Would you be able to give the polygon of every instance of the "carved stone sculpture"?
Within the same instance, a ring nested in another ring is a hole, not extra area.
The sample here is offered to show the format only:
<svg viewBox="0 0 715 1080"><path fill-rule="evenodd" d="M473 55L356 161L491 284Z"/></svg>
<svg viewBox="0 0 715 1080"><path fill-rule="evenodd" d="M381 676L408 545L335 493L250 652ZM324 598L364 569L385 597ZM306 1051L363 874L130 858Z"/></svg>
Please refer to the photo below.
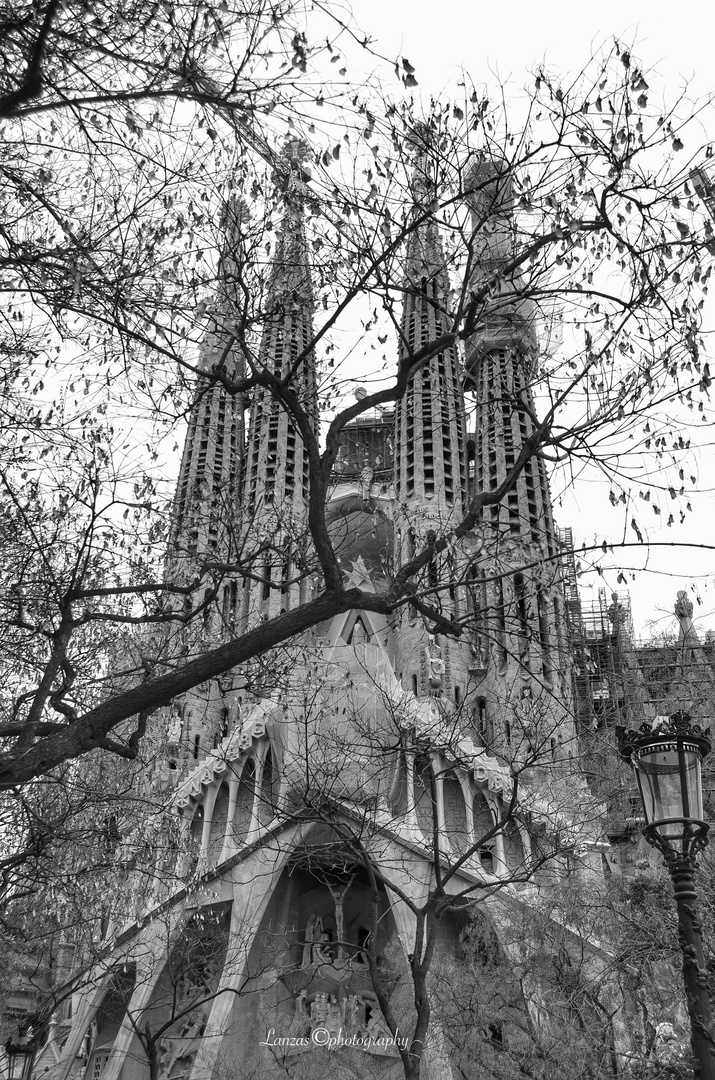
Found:
<svg viewBox="0 0 715 1080"><path fill-rule="evenodd" d="M310 1008L310 1014L311 1030L320 1027L325 1027L328 1019L329 1011L328 994L325 992L320 992L316 994Z"/></svg>
<svg viewBox="0 0 715 1080"><path fill-rule="evenodd" d="M364 1005L360 997L356 994L349 995L344 1004L343 1024L347 1034L355 1034L363 1028L364 1024Z"/></svg>
<svg viewBox="0 0 715 1080"><path fill-rule="evenodd" d="M333 963L333 952L330 942L330 936L324 929L321 917L315 914L310 916L306 927L303 953L302 966L306 967L313 963Z"/></svg>
<svg viewBox="0 0 715 1080"><path fill-rule="evenodd" d="M677 598L674 610L676 615L680 620L691 619L693 614L693 605L687 595L686 590L679 590L677 594Z"/></svg>
<svg viewBox="0 0 715 1080"><path fill-rule="evenodd" d="M680 641L688 640L695 644L698 640L693 621L693 604L684 590L679 590L677 594L677 599L674 608L674 612L679 621L680 627Z"/></svg>
<svg viewBox="0 0 715 1080"><path fill-rule="evenodd" d="M294 1018L291 1027L291 1032L302 1037L310 1030L310 1017L307 1002L307 992L305 988L300 992L295 999L295 1009Z"/></svg>
<svg viewBox="0 0 715 1080"><path fill-rule="evenodd" d="M180 1030L178 1036L170 1036L160 1041L161 1055L159 1064L160 1070L158 1080L178 1080L189 1075L193 1060L198 1050L205 1023L205 1008L200 1011L198 1015L185 1021Z"/></svg>
<svg viewBox="0 0 715 1080"><path fill-rule="evenodd" d="M666 1022L661 1022L656 1027L655 1039L652 1053L659 1066L672 1067L682 1061L685 1055L685 1048L682 1042L678 1037L673 1024Z"/></svg>
<svg viewBox="0 0 715 1080"><path fill-rule="evenodd" d="M328 1003L328 1014L326 1019L325 1026L330 1033L337 1035L343 1025L343 1012L336 996L331 994Z"/></svg>
<svg viewBox="0 0 715 1080"><path fill-rule="evenodd" d="M428 644L425 649L428 671L428 680L431 687L436 689L442 685L444 670L444 662L442 658L442 651L438 639L436 635L428 635Z"/></svg>
<svg viewBox="0 0 715 1080"><path fill-rule="evenodd" d="M526 686L522 688L521 698L514 707L515 714L525 734L529 735L533 734L535 726L535 710L536 704L530 687Z"/></svg>
<svg viewBox="0 0 715 1080"><path fill-rule="evenodd" d="M607 610L608 617L612 624L615 632L624 626L627 620L627 612L624 606L620 601L617 592L611 594L612 603Z"/></svg>

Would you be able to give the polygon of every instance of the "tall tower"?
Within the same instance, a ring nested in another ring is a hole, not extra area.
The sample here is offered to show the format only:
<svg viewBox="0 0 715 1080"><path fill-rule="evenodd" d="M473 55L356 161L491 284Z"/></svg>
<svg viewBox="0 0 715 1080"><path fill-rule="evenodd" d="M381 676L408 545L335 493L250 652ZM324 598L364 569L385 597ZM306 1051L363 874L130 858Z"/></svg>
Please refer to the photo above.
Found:
<svg viewBox="0 0 715 1080"><path fill-rule="evenodd" d="M241 222L246 210L239 200L233 199L225 204L223 218L224 240L217 275L217 288L207 330L199 354L199 368L173 508L167 555L167 567L170 577L183 583L192 579L201 563L210 560L230 561L236 550L235 524L244 461L244 395L227 391L225 382L214 376L223 375L227 382L243 377L245 366L236 342L236 327L239 321L236 299L241 260Z"/></svg>
<svg viewBox="0 0 715 1080"><path fill-rule="evenodd" d="M402 565L433 537L440 536L461 518L465 508L466 482L464 443L464 406L456 344L434 355L409 377L405 394L397 404L395 420L395 511L397 556ZM408 238L405 259L404 294L398 360L401 369L409 368L412 356L450 330L450 287L447 267L438 226L428 207L436 195L437 167L428 129L419 126L414 133L415 155L411 182L413 227ZM452 664L450 641L427 633L425 621L411 609L404 612L397 642L397 666L404 686L419 695L450 696L464 691L464 673ZM454 588L445 587L445 581L455 577L446 555L437 555L427 568L424 580L425 601L449 619L459 617L459 599Z"/></svg>
<svg viewBox="0 0 715 1080"><path fill-rule="evenodd" d="M530 453L510 491L498 503L484 508L481 527L482 554L470 573L479 651L489 672L487 683L492 706L485 699L484 734L507 744L515 740L539 741L538 755L562 757L562 745L573 739L567 630L558 543L545 464L540 454ZM537 352L534 303L527 297L520 271L509 268L517 252L512 181L507 161L496 157L475 156L464 180L471 217L471 294L487 288L474 332L467 344L465 389L473 398L474 431L471 435L474 462L473 483L475 492L493 493L507 480L518 461L521 450L534 433L536 413L533 392Z"/></svg>
<svg viewBox="0 0 715 1080"><path fill-rule="evenodd" d="M278 691L265 686L237 701L233 672L177 702L183 764L171 792L171 815L185 841L172 885L158 873L127 901L127 923L76 993L67 1041L44 1051L49 1080L80 1080L80 1053L93 1080L210 1080L244 1074L264 1078L316 1075L310 1055L325 1034L354 1034L355 1073L396 1080L401 1068L395 1044L385 1042L387 1006L412 1030L419 983L410 979L424 944L415 916L445 869L449 880L434 893L442 910L448 895L459 899L444 920L434 910L421 929L456 957L474 895L498 928L531 902L521 886L553 833L560 841L567 798L549 801L549 779L538 769L525 809L514 814L514 751L530 744L559 761L568 705L557 662L560 609L549 492L542 463L535 461L516 487L516 503L484 517L471 568L436 554L417 585L427 604L463 624L470 581L477 625L475 641L441 634L418 613L343 612L299 644L302 657ZM260 552L253 567L245 563L237 625L242 629L293 608L309 588L306 534L309 471L304 437L317 425L310 269L305 238L303 190L296 176L283 193L284 215L265 291L263 331L256 355L244 359L255 380L243 479L219 471L228 418L237 406L220 386L198 393L182 469L171 544L187 559L208 559L227 536L228 553ZM410 376L395 417L394 487L391 483L392 414L363 417L343 430L328 518L337 531L347 577L367 592L382 589L391 527L400 564L460 521L469 492L464 453L464 402L457 349L442 350L411 371L412 359L450 327L448 271L438 229L428 209L435 180L429 141L417 130L399 360ZM493 492L532 429L531 367L536 346L528 308L506 291L490 301L467 353L467 387L476 397L476 483ZM511 194L502 190L496 163L476 166L472 206L476 251L473 285L507 265L511 242ZM425 1080L450 1078L435 1007L426 1050ZM232 528L212 530L214 500L226 484L234 502ZM493 728L476 737L469 716L474 692ZM563 770L552 769L561 797L567 788ZM210 348L226 350L217 333Z"/></svg>
<svg viewBox="0 0 715 1080"><path fill-rule="evenodd" d="M312 349L314 299L305 233L304 188L298 173L308 148L295 139L288 146L288 155L296 167L282 196L284 208L276 249L266 287L264 308L265 318L255 369L260 382L252 398L246 464L245 523L253 547L259 537L265 544L265 553L253 571L254 580L244 588L243 619L250 623L259 618L271 618L297 604L308 594L305 563L309 484L308 456L294 410L300 410L310 428L315 431L317 420L315 361Z"/></svg>
<svg viewBox="0 0 715 1080"><path fill-rule="evenodd" d="M185 612L201 610L168 644L169 653L179 649L184 656L205 648L208 641L217 644L234 634L240 588L236 575L217 568L232 565L239 551L239 514L245 454L244 395L230 390L231 382L244 377L245 364L237 342L237 329L242 320L238 309L239 285L243 272L242 227L248 211L240 199L231 199L225 204L223 214L224 237L209 325L199 353L199 368L173 508L167 555L167 577L171 583L187 587L200 576L201 582L196 591L184 598ZM235 704L218 695L215 687L196 688L175 701L168 731L169 767L184 769L201 759L228 733Z"/></svg>
<svg viewBox="0 0 715 1080"><path fill-rule="evenodd" d="M244 207L231 208L229 237L233 260L224 256L221 276L222 320L214 317L215 326L203 351L207 368L218 363L227 374L256 375L259 382L252 396L248 437L244 440L245 395L230 395L220 383L213 383L206 393L200 379L188 433L177 496L174 548L186 548L194 571L200 560L239 561L244 551L262 550L258 561L221 580L220 593L213 602L210 585L194 601L208 604L201 619L195 619L184 637L197 637L199 646L205 648L207 632L221 641L258 620L273 617L300 601L310 587L305 575L308 469L307 455L298 425L280 396L287 393L315 426L316 419L315 368L311 350L313 297L304 227L304 190L300 177L306 146L293 139L286 154L293 168L280 193L283 215L267 279L263 304L263 327L257 356L237 355L230 330L232 309L239 294L240 222ZM175 703L176 720L170 727L170 753L184 768L191 767L232 733L240 716L242 673L233 671L218 681L193 690ZM210 468L213 486L209 488L206 476Z"/></svg>

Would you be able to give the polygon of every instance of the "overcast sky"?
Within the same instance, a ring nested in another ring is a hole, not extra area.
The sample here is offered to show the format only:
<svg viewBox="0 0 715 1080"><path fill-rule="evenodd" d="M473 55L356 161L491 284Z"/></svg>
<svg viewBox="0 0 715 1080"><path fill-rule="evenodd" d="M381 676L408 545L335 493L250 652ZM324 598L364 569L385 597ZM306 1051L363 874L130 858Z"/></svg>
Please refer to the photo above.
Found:
<svg viewBox="0 0 715 1080"><path fill-rule="evenodd" d="M615 36L632 46L645 68L656 67L678 87L690 82L697 97L712 90L714 15L704 0L683 0L677 3L650 2L634 3L627 0L603 0L599 3L510 0L477 3L471 0L354 0L352 9L360 25L379 40L386 55L406 55L417 69L420 84L433 92L458 81L460 70L466 67L475 81L488 81L492 73L521 85L527 72L543 61L573 72L587 61L593 50Z"/></svg>

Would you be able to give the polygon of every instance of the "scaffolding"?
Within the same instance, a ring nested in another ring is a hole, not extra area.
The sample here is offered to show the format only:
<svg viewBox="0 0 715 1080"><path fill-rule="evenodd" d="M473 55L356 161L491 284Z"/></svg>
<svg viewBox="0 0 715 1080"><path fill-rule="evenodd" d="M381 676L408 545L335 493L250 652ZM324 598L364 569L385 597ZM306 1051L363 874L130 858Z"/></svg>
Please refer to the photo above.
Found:
<svg viewBox="0 0 715 1080"><path fill-rule="evenodd" d="M615 735L615 727L636 727L681 710L690 714L694 722L707 729L715 718L715 641L709 632L702 643L694 632L665 635L659 640L644 641L635 639L630 598L627 592L610 592L600 587L595 599L586 601L579 594L572 534L570 529L558 530L562 553L562 575L572 655L574 701L585 770L591 789L609 805L605 832L613 842L636 834L643 825L629 770L620 762ZM705 797L711 812L715 812L715 760L706 762L704 781Z"/></svg>
<svg viewBox="0 0 715 1080"><path fill-rule="evenodd" d="M630 599L627 593L612 593L609 598L605 589L599 589L596 599L586 603L580 601L577 608L573 605L567 607L570 618L569 628L573 650L574 692L578 719L582 730L605 727L610 727L627 722L635 704L643 695L639 693L632 649L633 626Z"/></svg>
<svg viewBox="0 0 715 1080"><path fill-rule="evenodd" d="M563 589L569 625L571 627L580 626L580 596L578 588L578 578L573 539L573 533L571 528L556 528L557 538L562 554L561 560Z"/></svg>
<svg viewBox="0 0 715 1080"><path fill-rule="evenodd" d="M384 482L392 479L394 467L394 413L387 411L372 411L360 416L351 423L345 426L340 435L338 455L333 467L333 479L338 480L358 478L369 474L370 478Z"/></svg>
<svg viewBox="0 0 715 1080"><path fill-rule="evenodd" d="M606 589L599 589L597 598L589 603L579 602L577 614L579 619L570 621L569 627L573 649L574 685L579 719L586 728L612 727L616 725L636 725L659 716L668 716L680 709L689 712L695 722L707 727L715 714L715 645L709 637L702 643L694 633L684 641L682 635L664 636L659 640L638 641L634 634L630 598L625 592L607 594ZM566 606L570 613L576 614L576 608Z"/></svg>

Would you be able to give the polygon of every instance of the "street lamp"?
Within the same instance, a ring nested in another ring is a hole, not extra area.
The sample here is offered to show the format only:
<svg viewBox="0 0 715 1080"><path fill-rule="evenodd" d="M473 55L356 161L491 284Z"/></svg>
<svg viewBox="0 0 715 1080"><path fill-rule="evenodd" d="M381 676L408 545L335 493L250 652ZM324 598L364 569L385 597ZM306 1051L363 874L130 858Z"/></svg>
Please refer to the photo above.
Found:
<svg viewBox="0 0 715 1080"><path fill-rule="evenodd" d="M32 1061L32 1047L21 1043L17 1044L7 1043L5 1046L5 1051L7 1066L7 1073L5 1074L9 1080L28 1080Z"/></svg>
<svg viewBox="0 0 715 1080"><path fill-rule="evenodd" d="M646 823L643 833L647 841L659 850L672 879L679 922L679 941L683 956L683 974L687 1004L691 1025L691 1043L696 1065L696 1075L702 1080L715 1080L715 1043L712 1032L712 1016L702 944L701 930L695 909L696 894L694 884L697 852L707 846L709 825L703 820L701 762L711 750L708 732L691 723L691 717L683 712L678 712L654 728L644 723L638 731L616 728L620 754L635 772L643 805Z"/></svg>

